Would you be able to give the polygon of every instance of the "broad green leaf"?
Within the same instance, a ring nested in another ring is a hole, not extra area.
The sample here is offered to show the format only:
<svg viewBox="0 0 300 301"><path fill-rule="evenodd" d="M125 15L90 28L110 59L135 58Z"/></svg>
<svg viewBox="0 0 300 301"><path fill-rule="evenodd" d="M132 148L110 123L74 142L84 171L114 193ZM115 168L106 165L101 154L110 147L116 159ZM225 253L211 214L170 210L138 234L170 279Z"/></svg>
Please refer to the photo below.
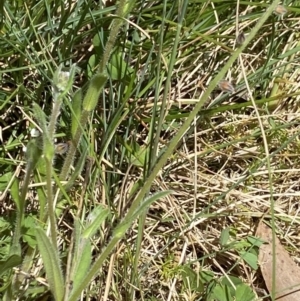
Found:
<svg viewBox="0 0 300 301"><path fill-rule="evenodd" d="M99 35L100 34L97 34L93 37L92 42L92 43L94 47L98 47L101 46L101 41Z"/></svg>
<svg viewBox="0 0 300 301"><path fill-rule="evenodd" d="M44 177L46 176L46 162L44 158L45 157L41 157L37 164L36 168L39 174L39 176Z"/></svg>
<svg viewBox="0 0 300 301"><path fill-rule="evenodd" d="M110 212L108 208L104 208L106 207L99 205L101 206L96 207L89 215L87 219L88 220L87 225L82 234L82 238L86 238L86 239L90 238L94 235L96 231L98 231L101 225L104 221L109 215Z"/></svg>
<svg viewBox="0 0 300 301"><path fill-rule="evenodd" d="M224 229L223 229L221 233L220 240L220 245L223 246L227 245L229 240L230 234L229 236L230 228L228 227Z"/></svg>
<svg viewBox="0 0 300 301"><path fill-rule="evenodd" d="M184 266L180 272L181 272L182 279L186 289L190 289L189 290L201 293L204 291L204 286L200 279L200 276L192 269L188 266Z"/></svg>
<svg viewBox="0 0 300 301"><path fill-rule="evenodd" d="M263 240L254 236L248 236L247 239L251 244L252 245L258 247L260 247L264 242Z"/></svg>
<svg viewBox="0 0 300 301"><path fill-rule="evenodd" d="M221 284L225 287L227 287L231 294L231 296L234 296L235 294L235 288L238 285L243 283L241 279L237 277L229 275L227 277L223 276L221 282ZM235 287L233 287L234 284Z"/></svg>
<svg viewBox="0 0 300 301"><path fill-rule="evenodd" d="M34 115L37 120L42 131L42 136L47 135L47 122L46 117L44 112L41 108L37 103L33 103L33 109Z"/></svg>
<svg viewBox="0 0 300 301"><path fill-rule="evenodd" d="M232 301L234 300L231 294L230 289L227 285L225 285L217 284L213 289L212 294L211 294L214 299L220 301Z"/></svg>
<svg viewBox="0 0 300 301"><path fill-rule="evenodd" d="M222 277L221 283L224 285L232 287L231 281L235 286L243 283L241 279L237 277L228 275L227 277ZM229 280L230 278L230 282Z"/></svg>
<svg viewBox="0 0 300 301"><path fill-rule="evenodd" d="M237 241L232 243L234 249L237 250L242 250L240 249L244 250L245 248L249 248L251 245L248 241L244 240L240 240L242 241Z"/></svg>
<svg viewBox="0 0 300 301"><path fill-rule="evenodd" d="M144 166L147 155L148 151L149 153L149 148L144 147L146 146L142 146L140 147L137 143L132 151L130 160L132 164L139 167L143 167Z"/></svg>
<svg viewBox="0 0 300 301"><path fill-rule="evenodd" d="M249 286L243 283L244 284L241 284L236 287L235 298L236 301L252 301L256 300L256 296L252 290Z"/></svg>
<svg viewBox="0 0 300 301"><path fill-rule="evenodd" d="M250 252L244 251L240 251L239 253L241 257L252 269L257 270L258 268L258 256Z"/></svg>
<svg viewBox="0 0 300 301"><path fill-rule="evenodd" d="M214 276L215 276L213 272L208 270L209 271L206 271L202 270L201 272L200 270L199 276L201 280L203 283L207 283L213 280Z"/></svg>
<svg viewBox="0 0 300 301"><path fill-rule="evenodd" d="M36 219L33 216L29 215L25 218L23 225L23 230L24 234L22 235L23 241L27 242L28 244L31 248L35 248L37 244L35 232L36 223Z"/></svg>
<svg viewBox="0 0 300 301"><path fill-rule="evenodd" d="M0 276L5 272L10 269L19 265L22 263L22 257L16 254L12 254L5 260L0 261Z"/></svg>
<svg viewBox="0 0 300 301"><path fill-rule="evenodd" d="M128 64L123 58L121 53L114 53L111 57L111 59L108 65L108 69L110 70L110 75L111 79L115 80L119 80L124 78L126 74L126 73L135 71L128 65Z"/></svg>
<svg viewBox="0 0 300 301"><path fill-rule="evenodd" d="M7 277L7 281L6 279L3 285L2 283L2 286L0 288L0 292L7 292L7 288L10 286L14 276L13 273L10 273L9 277L8 275ZM3 298L4 301L8 300L6 298L6 300ZM11 298L8 299L11 300Z"/></svg>
<svg viewBox="0 0 300 301"><path fill-rule="evenodd" d="M59 256L56 252L56 250L53 246L50 240L46 235L43 229L37 226L36 231L36 235L39 249L41 254L45 269L50 288L51 291L56 301L62 301L64 297L64 280L60 266Z"/></svg>
<svg viewBox="0 0 300 301"><path fill-rule="evenodd" d="M96 65L103 54L104 46L108 38L109 32L108 30L102 30L101 32L101 36L100 38L100 33L95 35L92 40L92 43L94 47L96 55L97 56L94 65L90 66L93 70L95 70L97 66Z"/></svg>
<svg viewBox="0 0 300 301"><path fill-rule="evenodd" d="M87 66L87 71L89 79L90 77L91 79L95 71L95 68L97 63L96 59L96 55L94 54L90 56Z"/></svg>

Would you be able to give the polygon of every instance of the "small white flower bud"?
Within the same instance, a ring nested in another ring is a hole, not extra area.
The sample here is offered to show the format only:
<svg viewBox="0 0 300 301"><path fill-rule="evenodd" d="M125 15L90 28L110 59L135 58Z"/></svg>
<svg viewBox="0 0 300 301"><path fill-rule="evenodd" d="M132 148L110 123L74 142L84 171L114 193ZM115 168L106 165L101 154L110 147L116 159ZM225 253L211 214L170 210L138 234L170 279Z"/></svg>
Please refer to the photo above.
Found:
<svg viewBox="0 0 300 301"><path fill-rule="evenodd" d="M59 93L69 91L73 83L76 68L75 64L68 69L70 70L62 70L63 68L61 64L54 74L53 79L53 87L54 91Z"/></svg>
<svg viewBox="0 0 300 301"><path fill-rule="evenodd" d="M56 86L59 91L63 91L65 90L69 80L70 74L70 72L66 71L60 71L58 74L58 80L56 84Z"/></svg>
<svg viewBox="0 0 300 301"><path fill-rule="evenodd" d="M40 131L35 128L33 128L32 130L31 128L30 134L32 138L36 138L40 136L41 135Z"/></svg>

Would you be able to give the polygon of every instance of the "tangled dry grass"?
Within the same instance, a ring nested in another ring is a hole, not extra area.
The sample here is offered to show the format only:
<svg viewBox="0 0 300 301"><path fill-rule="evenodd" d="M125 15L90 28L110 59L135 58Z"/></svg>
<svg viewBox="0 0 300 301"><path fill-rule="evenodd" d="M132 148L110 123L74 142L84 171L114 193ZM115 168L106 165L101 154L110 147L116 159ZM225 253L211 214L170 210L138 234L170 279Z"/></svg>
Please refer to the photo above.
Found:
<svg viewBox="0 0 300 301"><path fill-rule="evenodd" d="M217 107L214 116L207 118L203 114L188 133L172 158L156 180L152 190L173 190L174 194L158 202L150 208L146 222L140 260L140 268L142 272L141 284L145 299L156 291L155 298L161 300L197 300L197 295L185 287L178 271L184 264L191 264L196 271L210 270L219 275L235 274L251 286L258 296L263 297L265 287L259 272L252 269L241 259L238 248L227 250L220 245L221 234L224 229L230 228L232 239L242 242L255 233L257 222L262 218L270 221L271 199L274 199L274 214L276 221L276 233L295 260L299 262L299 173L300 169L299 154L299 62L296 55L285 55L297 51L298 45L297 34L286 19L278 24L273 42L278 48L280 60L270 59L270 47L266 45L273 34L269 29L267 24L258 37L240 57L240 61L230 70L229 79L235 82L238 92L248 80L251 84L251 91L232 97L217 90L207 102L207 108L219 98L222 106L227 101L230 105L236 101L245 102L255 93L255 99L275 97L275 101L266 106L258 106L259 117L252 106L245 108L218 113ZM224 32L222 21L209 30L210 35L220 35L217 46L201 37L192 37L182 45L174 75L176 79L170 93L170 112L176 111L178 107L184 112L188 112L214 74L230 54L234 40L228 40L228 36L235 36L236 27L228 27ZM168 140L179 124L175 121L166 128L163 139ZM255 20L241 22L238 26L244 30L251 27ZM120 247L119 252L131 252L127 239ZM151 103L142 108L144 117L151 114ZM261 120L268 150L257 119ZM266 159L268 155L270 160L270 171L267 167ZM299 28L299 20L293 23L293 28ZM129 237L134 237L135 231L133 227ZM265 69L268 74L263 76ZM192 52L189 47L195 48Z"/></svg>
<svg viewBox="0 0 300 301"><path fill-rule="evenodd" d="M138 275L133 273L138 235L138 223L133 224L126 236L119 244L90 287L90 300L205 300L208 291L198 289L183 276L187 266L196 273L209 272L215 280L232 275L239 277L252 288L259 298L265 297L265 287L259 271L252 268L242 259L241 252L248 248L247 239L254 235L257 223L262 218L270 222L273 200L277 235L295 261L299 263L299 174L300 170L299 73L299 19L290 10L284 18L274 16L270 19L232 67L225 79L233 85L235 91L224 91L216 89L168 162L157 176L150 193L171 189L174 193L158 201L149 208L145 221L141 246L138 258ZM187 23L183 30L171 84L163 133L159 140L161 150L169 142L212 79L229 58L236 47L236 36L241 32L248 33L255 24L264 4L240 6L237 23L233 10L228 8L223 10L221 5L213 11L207 11L207 2L197 11L191 6ZM101 233L95 240L93 255L97 254L110 238L113 225L124 215L134 186L143 176L143 167L130 158L125 160L116 144L118 158L107 156L98 165L102 168L100 176L88 188L85 176L81 177L70 194L74 202L74 208L61 203L63 213L59 218L60 245L63 250L72 232L74 212L78 203L85 202L88 213L91 204L101 203L111 207L115 214L110 225L103 226ZM133 92L131 117L134 121L134 127L129 123L117 130L123 133L128 130L128 141L134 141L142 149L148 150L150 123L154 110L156 94L162 99L165 87L161 85L160 91L146 85L155 77L155 60L160 54L162 65L160 74L162 82L166 80L167 59L172 49L172 41L175 25L170 21L161 54L154 50L149 60L149 48L158 39L152 29L158 21L146 11L139 26L151 37L139 43L134 55L126 53L129 47L124 47L124 56L133 57L129 60L132 68L136 70L148 92L137 98ZM3 143L8 141L19 116L19 108L13 103L1 116L4 135ZM100 107L93 118L93 143L96 160L98 148L102 142L103 132L98 130L101 118L112 109ZM112 81L111 87L104 91L113 98L121 89L117 81ZM22 157L12 144L6 151L6 156L13 160ZM221 240L224 229L229 229L231 246L222 245ZM40 283L44 283L40 267L32 270L31 275ZM3 202L2 214L11 211L12 204ZM118 175L110 187L107 180L109 173ZM26 89L31 90L31 81L36 75L29 74ZM112 200L107 201L108 190L114 191ZM29 196L33 203L37 197L35 192ZM202 24L199 19L208 19L209 25ZM87 168L86 176L92 174L94 169ZM8 90L9 84L1 86ZM138 19L132 16L132 23ZM28 212L37 208L29 207ZM154 2L145 8L150 9ZM129 43L126 36L124 44ZM19 132L25 127L20 125ZM25 105L21 100L18 105Z"/></svg>

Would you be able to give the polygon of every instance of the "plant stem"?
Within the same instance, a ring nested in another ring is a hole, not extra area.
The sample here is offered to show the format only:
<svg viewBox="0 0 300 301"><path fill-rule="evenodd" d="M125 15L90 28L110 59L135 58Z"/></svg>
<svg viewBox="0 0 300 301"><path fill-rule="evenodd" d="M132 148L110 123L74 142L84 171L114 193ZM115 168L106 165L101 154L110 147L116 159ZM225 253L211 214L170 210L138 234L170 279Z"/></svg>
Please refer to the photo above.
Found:
<svg viewBox="0 0 300 301"><path fill-rule="evenodd" d="M109 60L118 35L120 29L124 22L123 18L129 13L131 9L134 5L136 1L134 0L120 0L116 13L116 17L117 18L113 19L110 32L109 37L107 41L102 59L100 60L99 67L99 73L106 73L106 66Z"/></svg>
<svg viewBox="0 0 300 301"><path fill-rule="evenodd" d="M33 170L35 164L32 162L27 162L27 165L24 180L21 191L19 202L19 207L16 214L16 225L13 238L11 252L10 250L10 254L14 254L16 253L20 255L21 255L20 239L21 235L21 230L26 202L26 197L30 180L30 177Z"/></svg>
<svg viewBox="0 0 300 301"><path fill-rule="evenodd" d="M83 110L82 113L80 120L80 126L78 126L73 140L71 144L65 160L59 177L61 181L64 181L67 177L71 166L74 160L77 148L81 139L82 133L82 127L83 129L88 120L89 114L90 112Z"/></svg>
<svg viewBox="0 0 300 301"><path fill-rule="evenodd" d="M54 102L53 100L54 105L52 111L48 128L48 133L51 140L53 140L55 131L55 127L57 122L57 119L60 113L62 103L63 99L59 93L55 92L54 93Z"/></svg>
<svg viewBox="0 0 300 301"><path fill-rule="evenodd" d="M56 251L57 249L56 222L54 205L53 198L52 176L52 160L50 161L46 158L45 157L46 167L46 183L47 191L48 207L48 211L50 223L50 230L52 243Z"/></svg>

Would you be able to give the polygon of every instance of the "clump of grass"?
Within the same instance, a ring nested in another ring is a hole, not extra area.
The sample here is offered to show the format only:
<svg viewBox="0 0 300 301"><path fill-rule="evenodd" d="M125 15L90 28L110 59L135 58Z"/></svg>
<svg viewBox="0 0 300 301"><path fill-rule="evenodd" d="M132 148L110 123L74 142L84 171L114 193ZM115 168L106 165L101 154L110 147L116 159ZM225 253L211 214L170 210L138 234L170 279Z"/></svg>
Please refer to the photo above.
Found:
<svg viewBox="0 0 300 301"><path fill-rule="evenodd" d="M257 260L258 240L253 237L256 220L269 210L265 217L280 226L291 247L296 246L295 230L297 226L297 152L299 148L297 113L297 56L298 42L296 34L288 29L297 27L297 20L288 16L297 9L286 4L285 14L277 15L279 0L270 5L255 3L234 6L229 3L214 3L121 1L115 5L78 2L70 7L48 6L37 1L29 8L16 13L11 3L3 4L2 34L1 50L6 73L2 75L1 107L5 112L2 116L2 173L0 178L3 219L2 277L6 287L1 296L4 300L45 298L49 292L58 300L96 299L139 300L225 300L229 298L254 300L262 289ZM41 129L41 137L28 137L32 127ZM27 144L26 159L20 148ZM12 26L22 19L24 25Z"/></svg>

